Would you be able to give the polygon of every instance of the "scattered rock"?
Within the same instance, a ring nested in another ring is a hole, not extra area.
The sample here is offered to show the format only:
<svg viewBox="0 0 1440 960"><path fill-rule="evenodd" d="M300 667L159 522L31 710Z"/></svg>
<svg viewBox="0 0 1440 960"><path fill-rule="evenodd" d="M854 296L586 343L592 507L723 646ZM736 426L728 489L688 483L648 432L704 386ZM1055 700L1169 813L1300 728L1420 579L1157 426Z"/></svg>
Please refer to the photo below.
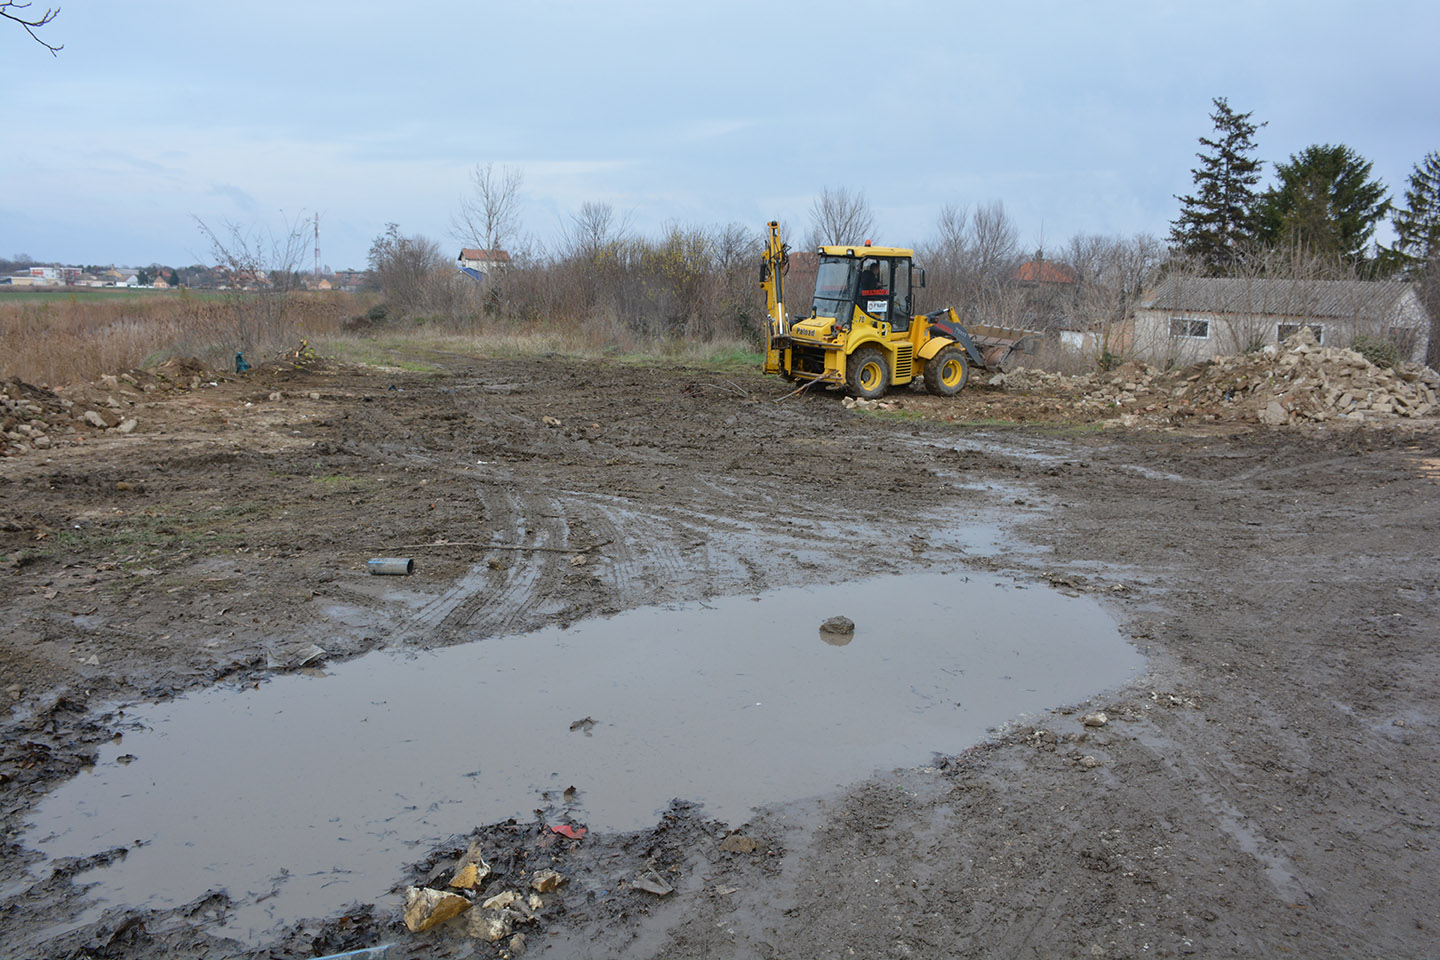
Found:
<svg viewBox="0 0 1440 960"><path fill-rule="evenodd" d="M524 952L526 945L526 938L524 933L516 933L509 939L508 948L512 957L518 957Z"/></svg>
<svg viewBox="0 0 1440 960"><path fill-rule="evenodd" d="M854 632L855 628L854 622L847 617L841 616L834 616L824 621L819 627L822 632L838 634L849 634Z"/></svg>
<svg viewBox="0 0 1440 960"><path fill-rule="evenodd" d="M468 899L457 894L425 888L407 887L405 894L404 923L411 932L422 932L469 909L472 905Z"/></svg>
<svg viewBox="0 0 1440 960"><path fill-rule="evenodd" d="M511 935L514 927L509 916L503 913L483 912L478 912L471 915L468 919L468 933L473 937L489 942L496 942Z"/></svg>
<svg viewBox="0 0 1440 960"><path fill-rule="evenodd" d="M1093 756L1085 755L1080 758L1077 762L1079 766L1085 769L1093 769L1101 766L1101 762Z"/></svg>
<svg viewBox="0 0 1440 960"><path fill-rule="evenodd" d="M556 417L549 415L544 415L542 418L543 423L547 426L553 428L559 428L563 423Z"/></svg>
<svg viewBox="0 0 1440 960"><path fill-rule="evenodd" d="M652 872L646 876L636 879L632 884L633 888L662 897L666 896L673 892L674 887Z"/></svg>
<svg viewBox="0 0 1440 960"><path fill-rule="evenodd" d="M755 852L760 846L758 842L752 838L738 834L731 834L720 841L717 848L725 852L746 854Z"/></svg>
<svg viewBox="0 0 1440 960"><path fill-rule="evenodd" d="M533 877L531 883L532 888L539 893L548 893L553 891L565 882L565 878L560 874L552 869L545 869L537 872Z"/></svg>
<svg viewBox="0 0 1440 960"><path fill-rule="evenodd" d="M491 875L491 866L484 861L479 842L472 842L466 853L460 857L455 866L455 873L448 886L460 889L476 889Z"/></svg>
<svg viewBox="0 0 1440 960"><path fill-rule="evenodd" d="M1109 722L1109 718L1105 712L1102 711L1085 715L1082 719L1083 725L1089 727L1103 727Z"/></svg>
<svg viewBox="0 0 1440 960"><path fill-rule="evenodd" d="M512 890L507 890L488 899L481 904L482 908L488 910L502 910L510 906L520 899L520 894Z"/></svg>

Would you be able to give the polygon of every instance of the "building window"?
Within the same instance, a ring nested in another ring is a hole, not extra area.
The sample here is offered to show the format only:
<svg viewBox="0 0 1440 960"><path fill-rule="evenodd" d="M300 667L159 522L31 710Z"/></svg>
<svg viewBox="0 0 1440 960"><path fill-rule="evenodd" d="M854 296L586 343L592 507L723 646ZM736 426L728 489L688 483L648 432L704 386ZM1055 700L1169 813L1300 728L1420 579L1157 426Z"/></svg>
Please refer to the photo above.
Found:
<svg viewBox="0 0 1440 960"><path fill-rule="evenodd" d="M1324 343L1324 326L1317 323L1306 324L1292 323L1278 323L1277 328L1277 341L1283 341L1296 334L1304 326L1308 326L1319 345Z"/></svg>
<svg viewBox="0 0 1440 960"><path fill-rule="evenodd" d="M1170 323L1170 336L1177 337L1204 339L1208 339L1210 335L1210 320L1183 318L1171 318Z"/></svg>

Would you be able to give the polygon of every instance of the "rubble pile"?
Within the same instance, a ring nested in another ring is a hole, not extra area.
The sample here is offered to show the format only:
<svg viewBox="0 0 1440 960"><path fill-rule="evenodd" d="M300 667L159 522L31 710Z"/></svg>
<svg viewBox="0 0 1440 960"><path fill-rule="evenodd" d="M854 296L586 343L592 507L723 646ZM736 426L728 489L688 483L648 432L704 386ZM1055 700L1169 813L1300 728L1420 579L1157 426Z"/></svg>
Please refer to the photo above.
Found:
<svg viewBox="0 0 1440 960"><path fill-rule="evenodd" d="M0 382L0 456L17 456L33 450L45 450L78 442L88 434L100 432L131 433L139 426L135 411L147 395L164 391L193 390L213 381L219 375L195 358L170 359L152 368L102 376L97 381L75 384L53 390L14 380Z"/></svg>
<svg viewBox="0 0 1440 960"><path fill-rule="evenodd" d="M81 421L76 420L70 402L59 397L50 391L15 380L0 383L0 456L14 456L33 450L43 450L71 442L81 428Z"/></svg>
<svg viewBox="0 0 1440 960"><path fill-rule="evenodd" d="M1078 394L1076 402L1082 411L1111 414L1112 421L1129 427L1153 422L1171 424L1190 418L1211 421L1259 423L1274 426L1330 421L1398 424L1403 419L1440 417L1440 375L1430 368L1404 361L1393 368L1377 366L1355 350L1320 346L1308 326L1280 344L1270 344L1253 353L1221 357L1177 370L1164 371L1135 360L1107 373L1070 377L1025 369L991 378L989 384L1009 390L1045 389Z"/></svg>
<svg viewBox="0 0 1440 960"><path fill-rule="evenodd" d="M1321 347L1307 327L1281 344L1271 344L1254 354L1220 357L1185 378L1183 385L1171 387L1171 400L1199 408L1230 408L1242 418L1272 425L1335 419L1362 421L1392 418L1413 418L1440 415L1437 403L1440 379L1432 369L1406 362L1391 368L1377 366L1353 349Z"/></svg>
<svg viewBox="0 0 1440 960"><path fill-rule="evenodd" d="M1089 385L1093 380L1092 375L1072 377L1057 373L1052 373L1035 368L1018 368L1013 370L995 374L986 381L989 386L1021 391L1040 390L1071 390Z"/></svg>

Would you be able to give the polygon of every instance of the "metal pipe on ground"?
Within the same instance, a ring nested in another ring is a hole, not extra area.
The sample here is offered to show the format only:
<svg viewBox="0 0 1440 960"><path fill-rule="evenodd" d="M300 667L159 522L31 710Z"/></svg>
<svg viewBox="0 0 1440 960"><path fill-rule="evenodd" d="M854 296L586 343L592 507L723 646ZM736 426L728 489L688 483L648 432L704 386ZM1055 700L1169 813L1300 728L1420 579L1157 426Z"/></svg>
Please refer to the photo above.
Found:
<svg viewBox="0 0 1440 960"><path fill-rule="evenodd" d="M414 571L414 562L412 558L373 558L368 561L367 566L371 575L411 575Z"/></svg>

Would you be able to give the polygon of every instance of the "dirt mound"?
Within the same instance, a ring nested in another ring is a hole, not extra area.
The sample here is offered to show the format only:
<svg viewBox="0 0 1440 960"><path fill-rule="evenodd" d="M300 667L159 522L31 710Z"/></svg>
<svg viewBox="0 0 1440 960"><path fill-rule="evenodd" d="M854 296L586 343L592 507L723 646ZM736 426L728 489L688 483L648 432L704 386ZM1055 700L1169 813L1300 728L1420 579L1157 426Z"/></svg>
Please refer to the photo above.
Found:
<svg viewBox="0 0 1440 960"><path fill-rule="evenodd" d="M147 395L197 389L226 378L196 358L174 358L149 368L131 370L117 375L106 374L94 381L69 384L55 391L14 380L0 384L0 456L17 456L32 450L45 450L75 444L94 432L115 431L124 435L133 432L139 423L135 412Z"/></svg>
<svg viewBox="0 0 1440 960"><path fill-rule="evenodd" d="M148 378L161 383L189 389L197 389L202 382L212 381L220 376L219 372L197 358L191 357L177 357L166 360L159 364L144 369L130 372L131 377L142 384Z"/></svg>
<svg viewBox="0 0 1440 960"><path fill-rule="evenodd" d="M33 449L46 449L67 441L78 430L71 411L72 404L52 391L17 380L0 383L0 456L15 456Z"/></svg>

